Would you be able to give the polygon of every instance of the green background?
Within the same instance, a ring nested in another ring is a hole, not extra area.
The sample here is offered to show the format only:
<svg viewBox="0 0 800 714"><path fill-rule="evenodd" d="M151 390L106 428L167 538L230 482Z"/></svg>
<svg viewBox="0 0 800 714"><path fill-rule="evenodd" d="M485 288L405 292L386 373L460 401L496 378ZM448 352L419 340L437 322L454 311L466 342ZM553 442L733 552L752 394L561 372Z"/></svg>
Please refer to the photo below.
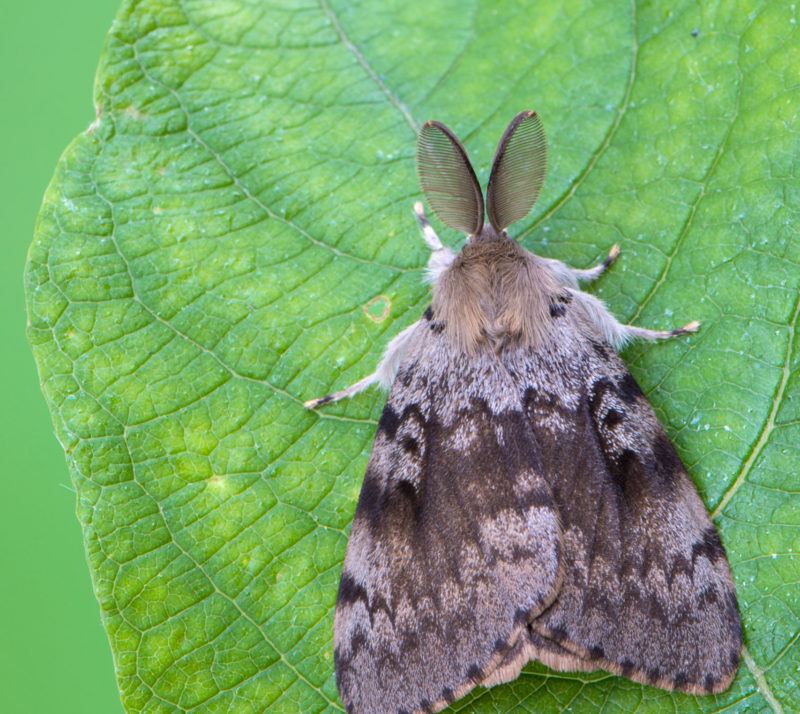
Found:
<svg viewBox="0 0 800 714"><path fill-rule="evenodd" d="M37 212L59 156L70 141L93 121L92 84L103 42L118 6L117 0L77 0L67 3L30 0L24 3L4 3L0 31L0 64L2 68L2 159L0 163L4 249L0 263L2 299L2 364L3 386L2 432L4 464L4 487L0 504L0 551L2 634L0 638L0 677L3 711L11 713L107 714L121 711L108 641L99 616L99 608L92 591L79 524L75 516L75 500L62 449L56 441L25 335L25 314L22 278L26 253L32 239Z"/></svg>

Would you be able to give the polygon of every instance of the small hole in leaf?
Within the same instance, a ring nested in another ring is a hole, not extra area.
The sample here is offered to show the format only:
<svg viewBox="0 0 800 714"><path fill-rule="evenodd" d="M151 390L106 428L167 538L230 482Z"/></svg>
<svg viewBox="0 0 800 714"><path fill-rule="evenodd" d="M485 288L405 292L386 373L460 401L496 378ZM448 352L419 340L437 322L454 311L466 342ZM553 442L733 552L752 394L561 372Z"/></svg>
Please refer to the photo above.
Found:
<svg viewBox="0 0 800 714"><path fill-rule="evenodd" d="M368 302L364 307L364 311L367 317L374 322L378 323L384 321L388 316L390 311L391 303L390 299L383 295L379 295Z"/></svg>

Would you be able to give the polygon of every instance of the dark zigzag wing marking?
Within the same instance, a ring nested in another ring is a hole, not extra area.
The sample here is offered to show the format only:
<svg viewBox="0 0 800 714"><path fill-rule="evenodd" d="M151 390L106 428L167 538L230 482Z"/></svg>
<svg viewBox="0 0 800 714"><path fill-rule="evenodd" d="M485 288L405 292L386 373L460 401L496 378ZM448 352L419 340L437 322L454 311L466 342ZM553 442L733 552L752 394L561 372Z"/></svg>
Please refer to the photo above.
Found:
<svg viewBox="0 0 800 714"><path fill-rule="evenodd" d="M695 693L724 691L736 673L741 646L741 625L730 568L716 531L686 471L648 402L616 352L589 326L569 312L553 324L552 343L527 355L510 354L504 359L518 382L529 420L541 450L545 474L563 518L566 577L556 602L530 624L532 630L562 646L590 665L579 669L603 668L644 683ZM547 663L559 669L574 669L576 662L569 657Z"/></svg>
<svg viewBox="0 0 800 714"><path fill-rule="evenodd" d="M537 452L515 388L494 356L476 360L453 354L444 331L432 330L428 319L414 333L380 421L353 522L336 607L334 635L336 677L342 700L349 712L387 713L437 711L484 679L509 650L530 619L553 600L560 580L560 525L548 488L538 472Z"/></svg>

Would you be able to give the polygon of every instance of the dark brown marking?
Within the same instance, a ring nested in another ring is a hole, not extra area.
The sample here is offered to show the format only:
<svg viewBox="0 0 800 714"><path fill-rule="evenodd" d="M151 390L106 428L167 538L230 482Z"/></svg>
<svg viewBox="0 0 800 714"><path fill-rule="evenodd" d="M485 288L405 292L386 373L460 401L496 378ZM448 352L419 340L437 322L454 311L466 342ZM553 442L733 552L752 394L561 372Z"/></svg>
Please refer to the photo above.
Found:
<svg viewBox="0 0 800 714"><path fill-rule="evenodd" d="M522 608L518 608L514 614L514 621L513 619L515 625L523 624L527 624L530 619L529 612L527 609Z"/></svg>
<svg viewBox="0 0 800 714"><path fill-rule="evenodd" d="M357 506L356 514L364 516L372 526L376 521L379 525L383 496L383 490L381 482L368 467L363 483Z"/></svg>
<svg viewBox="0 0 800 714"><path fill-rule="evenodd" d="M607 362L610 358L609 348L602 343L596 340L589 340L591 346L601 359Z"/></svg>
<svg viewBox="0 0 800 714"><path fill-rule="evenodd" d="M589 397L589 407L592 414L596 416L602 404L603 398L606 392L616 392L616 387L609 377L602 377L594 382L591 386Z"/></svg>
<svg viewBox="0 0 800 714"><path fill-rule="evenodd" d="M734 649L730 654L729 660L732 668L734 670L738 667L740 660L740 651ZM736 610L738 616L738 606ZM735 596L734 598L734 605L735 603Z"/></svg>
<svg viewBox="0 0 800 714"><path fill-rule="evenodd" d="M412 651L420 645L420 639L417 632L414 630L406 629L402 631L401 640L401 651Z"/></svg>
<svg viewBox="0 0 800 714"><path fill-rule="evenodd" d="M403 440L401 445L404 451L416 457L419 453L419 444L416 438L410 436L406 436Z"/></svg>
<svg viewBox="0 0 800 714"><path fill-rule="evenodd" d="M726 599L726 610L729 618L733 618L734 614L736 616L735 621L735 625L738 631L741 631L741 622L738 616L739 612L735 592L731 590L727 592ZM736 656L736 661L738 664L739 658L739 651L733 652Z"/></svg>
<svg viewBox="0 0 800 714"><path fill-rule="evenodd" d="M394 622L395 614L388 604L386 600L380 593L376 593L371 603L368 594L365 588L359 584L348 574L343 573L340 583L337 599L337 604L351 605L356 602L362 602L370 617L371 622L374 614L379 611L384 611L392 622ZM356 639L357 635L351 642L351 650L355 651L355 646L352 642Z"/></svg>
<svg viewBox="0 0 800 714"><path fill-rule="evenodd" d="M619 410L613 409L609 409L603 419L603 425L604 427L613 429L618 424L624 420L624 416Z"/></svg>
<svg viewBox="0 0 800 714"><path fill-rule="evenodd" d="M360 600L368 604L368 597L365 588L359 584L347 573L343 572L340 582L337 601L342 603L348 605Z"/></svg>
<svg viewBox="0 0 800 714"><path fill-rule="evenodd" d="M719 596L717 588L712 584L702 590L698 596L698 602L700 607L705 607L719 603Z"/></svg>
<svg viewBox="0 0 800 714"><path fill-rule="evenodd" d="M418 518L423 505L416 487L411 481L402 479L397 482L395 493L410 506L412 512L416 518Z"/></svg>
<svg viewBox="0 0 800 714"><path fill-rule="evenodd" d="M551 317L556 318L561 317L565 314L566 310L563 304L551 303L549 307L549 313Z"/></svg>
<svg viewBox="0 0 800 714"><path fill-rule="evenodd" d="M684 471L683 465L674 448L666 435L662 432L657 436L652 445L653 454L658 466L658 470L665 475L676 475Z"/></svg>
<svg viewBox="0 0 800 714"><path fill-rule="evenodd" d="M482 671L481 667L474 663L467 668L466 674L467 678L475 683L479 683L482 678Z"/></svg>
<svg viewBox="0 0 800 714"><path fill-rule="evenodd" d="M671 587L675 578L680 574L686 575L690 580L693 579L694 567L694 563L688 561L683 555L677 555L674 559L665 575L667 584Z"/></svg>
<svg viewBox="0 0 800 714"><path fill-rule="evenodd" d="M689 680L688 675L685 671L680 671L674 675L673 680L673 684L677 689L681 689L685 687Z"/></svg>
<svg viewBox="0 0 800 714"><path fill-rule="evenodd" d="M568 633L562 628L557 626L555 627L550 627L549 632L549 637L557 642L562 642L568 639Z"/></svg>
<svg viewBox="0 0 800 714"><path fill-rule="evenodd" d="M400 423L400 417L391 406L391 405L387 403L384 408L379 421L377 431L379 433L383 433L390 441L395 439L398 427Z"/></svg>
<svg viewBox="0 0 800 714"><path fill-rule="evenodd" d="M629 502L639 488L637 471L638 471L639 458L636 452L630 449L625 449L612 463L611 475L614 483L625 502Z"/></svg>
<svg viewBox="0 0 800 714"><path fill-rule="evenodd" d="M579 409L566 406L561 401L556 394L547 394L539 392L532 387L527 387L522 397L523 407L528 418L535 418L535 413L542 413L542 414L554 412L565 418L565 420L572 421L576 420Z"/></svg>
<svg viewBox="0 0 800 714"><path fill-rule="evenodd" d="M361 649L368 646L368 640L366 630L359 630L350 638L350 646L351 658L346 659L348 661ZM345 661L343 657L339 655L341 661Z"/></svg>
<svg viewBox="0 0 800 714"><path fill-rule="evenodd" d="M706 529L703 533L701 541L697 542L692 545L692 561L693 567L697 558L701 556L713 563L726 556L716 529L713 526Z"/></svg>
<svg viewBox="0 0 800 714"><path fill-rule="evenodd" d="M519 497L519 504L521 508L525 509L533 507L542 508L552 508L554 504L552 496L547 492L542 489L538 489L534 488L527 491Z"/></svg>
<svg viewBox="0 0 800 714"><path fill-rule="evenodd" d="M628 371L619 382L618 385L618 393L623 400L628 403L632 403L643 397L643 392L631 374Z"/></svg>

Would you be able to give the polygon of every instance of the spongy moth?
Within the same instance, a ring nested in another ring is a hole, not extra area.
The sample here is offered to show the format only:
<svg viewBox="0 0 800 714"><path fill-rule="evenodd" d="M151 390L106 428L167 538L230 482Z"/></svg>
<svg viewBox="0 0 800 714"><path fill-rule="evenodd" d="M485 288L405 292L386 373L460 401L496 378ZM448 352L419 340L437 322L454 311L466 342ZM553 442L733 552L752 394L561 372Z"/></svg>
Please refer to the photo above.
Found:
<svg viewBox="0 0 800 714"><path fill-rule="evenodd" d="M349 538L335 611L334 658L339 693L348 713L436 712L477 685L489 686L513 678L533 658L556 670L605 670L662 688L704 695L725 690L736 673L741 647L741 623L730 569L717 533L686 471L652 409L615 350L631 338L660 339L697 331L696 321L673 331L656 331L620 324L597 298L578 289L578 281L593 280L614 262L617 248L598 266L584 271L529 253L505 230L530 212L544 183L547 144L538 114L526 110L515 117L498 143L485 199L464 148L447 126L427 121L417 143L417 170L423 192L440 221L468 236L459 255L441 244L418 203L414 209L431 252L427 273L434 294L430 306L417 322L392 340L377 371L346 390L306 403L307 408L353 395L376 382L391 388L377 430Z"/></svg>

